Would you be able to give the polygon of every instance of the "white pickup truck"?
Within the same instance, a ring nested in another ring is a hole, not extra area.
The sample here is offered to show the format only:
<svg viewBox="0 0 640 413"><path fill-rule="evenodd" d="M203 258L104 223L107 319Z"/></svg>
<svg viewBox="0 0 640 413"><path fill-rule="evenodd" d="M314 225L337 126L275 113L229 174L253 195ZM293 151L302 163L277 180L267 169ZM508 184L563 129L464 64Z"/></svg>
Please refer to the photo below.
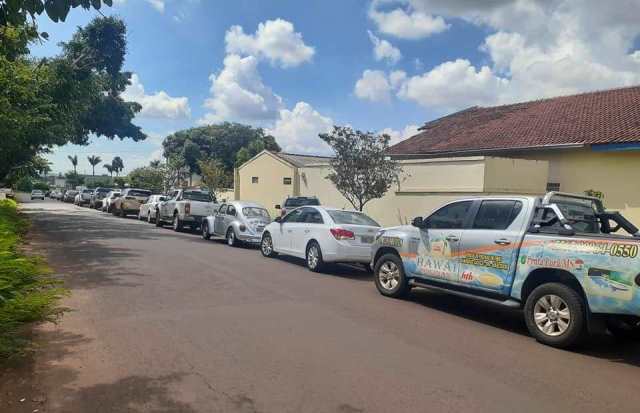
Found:
<svg viewBox="0 0 640 413"><path fill-rule="evenodd" d="M193 229L200 226L203 219L209 215L213 215L219 206L208 191L196 189L178 189L171 191L168 195L168 200L157 205L156 214L156 226L162 226L166 223L171 223L174 230L179 231L186 227Z"/></svg>

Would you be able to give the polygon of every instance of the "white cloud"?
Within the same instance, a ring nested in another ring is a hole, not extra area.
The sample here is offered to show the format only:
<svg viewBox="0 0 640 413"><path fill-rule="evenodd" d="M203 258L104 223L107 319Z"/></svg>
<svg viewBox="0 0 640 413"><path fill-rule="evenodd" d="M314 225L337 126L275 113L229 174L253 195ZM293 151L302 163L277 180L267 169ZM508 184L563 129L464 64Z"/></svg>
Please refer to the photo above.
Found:
<svg viewBox="0 0 640 413"><path fill-rule="evenodd" d="M284 109L280 110L280 117L276 122L273 128L266 131L274 136L279 144L285 152L316 154L330 154L331 150L328 145L318 137L318 134L330 131L333 125L333 120L318 113L312 106L305 102L298 102L292 110Z"/></svg>
<svg viewBox="0 0 640 413"><path fill-rule="evenodd" d="M152 7L158 11L158 12L163 13L165 9L165 1L163 0L146 0Z"/></svg>
<svg viewBox="0 0 640 413"><path fill-rule="evenodd" d="M198 123L213 123L223 121L241 121L261 123L274 120L279 116L279 112L283 107L282 99L263 83L262 79L257 69L258 59L253 56L241 57L232 53L224 58L224 67L218 75L211 74L209 78L211 82L211 97L206 100L204 106L210 110Z"/></svg>
<svg viewBox="0 0 640 413"><path fill-rule="evenodd" d="M419 126L412 124L407 126L403 129L398 131L390 128L386 128L380 131L381 134L386 134L390 136L390 145L394 145L406 139L415 135L419 132L418 130Z"/></svg>
<svg viewBox="0 0 640 413"><path fill-rule="evenodd" d="M358 79L355 85L354 92L357 97L364 100L369 100L374 102L389 101L392 88L386 75L383 71L375 70L365 70L360 79Z"/></svg>
<svg viewBox="0 0 640 413"><path fill-rule="evenodd" d="M402 55L399 49L395 47L389 42L387 40L381 39L376 36L370 31L368 31L369 38L373 44L374 48L374 56L377 61L387 60L391 64L395 64L401 59Z"/></svg>
<svg viewBox="0 0 640 413"><path fill-rule="evenodd" d="M131 78L131 83L122 94L122 98L127 101L134 101L138 103L142 106L142 110L136 116L151 118L164 118L169 119L188 118L190 115L190 109L187 97L172 97L162 90L150 95L146 94L143 86L137 74L133 74Z"/></svg>
<svg viewBox="0 0 640 413"><path fill-rule="evenodd" d="M236 25L231 27L226 33L225 37L227 53L255 56L268 59L274 65L278 64L282 67L294 67L311 60L315 52L314 48L305 44L301 34L295 31L292 23L282 19L276 19L260 23L255 34L246 34L241 26Z"/></svg>
<svg viewBox="0 0 640 413"><path fill-rule="evenodd" d="M369 16L376 24L380 32L404 39L411 39L413 40L425 38L433 34L439 33L447 30L449 26L442 17L415 10L414 7L398 8L388 11L380 11L378 7L386 1L374 1L369 11Z"/></svg>
<svg viewBox="0 0 640 413"><path fill-rule="evenodd" d="M477 71L468 60L459 59L455 61L443 63L423 75L410 77L404 83L398 93L399 97L415 101L425 107L434 107L447 110L454 110L476 105L484 105L496 103L498 95L506 90L509 85L509 80L496 76L489 67L484 66Z"/></svg>
<svg viewBox="0 0 640 413"><path fill-rule="evenodd" d="M640 13L640 0L620 0L613 8L610 3L597 0L561 0L552 2L520 0L498 0L482 2L463 0L401 0L403 10L439 16L445 19L457 18L491 31L480 48L490 58L489 65L473 67L465 58L445 62L419 76L410 77L400 90L401 97L414 100L427 107L438 110L448 110L475 105L491 105L633 85L640 83L640 52L634 50L634 43L640 34L637 18ZM377 5L387 1L377 0Z"/></svg>

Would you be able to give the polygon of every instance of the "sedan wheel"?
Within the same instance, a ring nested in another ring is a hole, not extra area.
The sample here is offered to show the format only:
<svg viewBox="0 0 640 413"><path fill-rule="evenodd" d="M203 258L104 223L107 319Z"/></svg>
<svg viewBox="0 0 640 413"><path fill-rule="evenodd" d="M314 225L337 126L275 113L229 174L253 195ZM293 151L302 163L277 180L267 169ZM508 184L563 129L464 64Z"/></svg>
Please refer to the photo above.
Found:
<svg viewBox="0 0 640 413"><path fill-rule="evenodd" d="M147 215L147 221L148 223L152 223L153 221L151 213L151 211L149 211Z"/></svg>
<svg viewBox="0 0 640 413"><path fill-rule="evenodd" d="M314 272L320 272L324 266L324 262L322 257L322 253L320 247L316 242L312 242L307 249L306 257L307 265L308 269Z"/></svg>
<svg viewBox="0 0 640 413"><path fill-rule="evenodd" d="M267 233L262 237L261 246L261 252L264 257L269 257L269 258L273 257L278 254L274 251L272 238L271 237L269 233Z"/></svg>

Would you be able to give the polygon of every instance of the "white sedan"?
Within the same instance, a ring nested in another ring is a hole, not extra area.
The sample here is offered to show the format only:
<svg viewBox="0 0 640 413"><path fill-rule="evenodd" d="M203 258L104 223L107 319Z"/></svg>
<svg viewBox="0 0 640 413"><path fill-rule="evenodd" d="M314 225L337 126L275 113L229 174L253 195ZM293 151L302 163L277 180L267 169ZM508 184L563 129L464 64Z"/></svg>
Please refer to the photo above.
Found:
<svg viewBox="0 0 640 413"><path fill-rule="evenodd" d="M167 197L163 195L151 195L144 204L141 205L139 210L138 219L143 220L147 220L148 223L155 222L156 216L156 211L159 204L167 200Z"/></svg>
<svg viewBox="0 0 640 413"><path fill-rule="evenodd" d="M355 211L337 209L318 206L305 206L293 210L283 217L277 217L275 221L265 227L261 242L261 251L264 257L272 257L278 254L284 254L306 259L307 268L315 272L321 271L325 263L333 262L369 264L371 257L371 247L380 228L379 224L363 213Z"/></svg>

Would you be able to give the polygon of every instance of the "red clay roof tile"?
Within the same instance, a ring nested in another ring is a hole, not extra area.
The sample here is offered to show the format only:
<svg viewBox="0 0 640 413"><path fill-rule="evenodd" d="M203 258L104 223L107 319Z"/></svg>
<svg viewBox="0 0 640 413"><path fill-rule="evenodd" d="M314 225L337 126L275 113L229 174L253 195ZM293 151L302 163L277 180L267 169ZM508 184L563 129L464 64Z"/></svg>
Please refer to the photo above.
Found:
<svg viewBox="0 0 640 413"><path fill-rule="evenodd" d="M555 145L617 143L640 142L640 86L594 92L494 107L473 107L427 123L421 129L420 133L391 147L388 153L397 155L420 154L434 154L446 152L480 152L484 150L533 148L542 146Z"/></svg>

